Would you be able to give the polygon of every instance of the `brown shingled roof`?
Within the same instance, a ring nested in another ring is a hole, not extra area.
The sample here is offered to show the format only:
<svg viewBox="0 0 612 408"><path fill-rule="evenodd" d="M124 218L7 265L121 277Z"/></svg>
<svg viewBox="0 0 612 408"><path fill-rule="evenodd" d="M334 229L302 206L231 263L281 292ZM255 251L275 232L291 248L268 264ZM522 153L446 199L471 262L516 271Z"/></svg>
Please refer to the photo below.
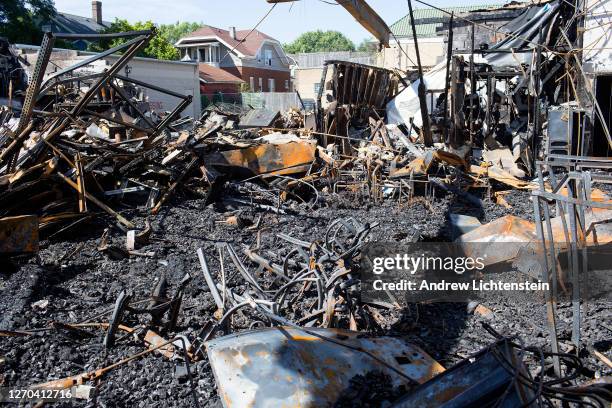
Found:
<svg viewBox="0 0 612 408"><path fill-rule="evenodd" d="M269 40L276 41L275 39L255 29L250 35L248 35L251 30L238 30L236 33L237 40L232 39L229 31L210 26L203 26L203 27L189 34L182 38L197 37L216 36L231 47L237 49L235 50L247 56L254 57L259 49L264 40Z"/></svg>
<svg viewBox="0 0 612 408"><path fill-rule="evenodd" d="M220 83L218 82L240 83L244 82L242 79L234 75L229 72L219 68L203 63L199 63L199 77L203 80L208 83Z"/></svg>

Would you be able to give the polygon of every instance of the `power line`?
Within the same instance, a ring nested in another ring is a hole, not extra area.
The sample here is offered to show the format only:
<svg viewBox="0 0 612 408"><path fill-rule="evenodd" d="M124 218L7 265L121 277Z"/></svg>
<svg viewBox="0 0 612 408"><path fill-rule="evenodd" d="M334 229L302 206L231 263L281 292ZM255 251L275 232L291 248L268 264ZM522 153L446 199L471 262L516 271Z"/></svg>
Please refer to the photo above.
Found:
<svg viewBox="0 0 612 408"><path fill-rule="evenodd" d="M220 59L219 63L223 62L225 58L237 48L239 44L241 44L246 41L246 40L259 26L271 13L273 9L277 6L278 3L274 3L270 9L268 11L257 23L249 32L246 36L239 41L236 45L224 55L224 57Z"/></svg>

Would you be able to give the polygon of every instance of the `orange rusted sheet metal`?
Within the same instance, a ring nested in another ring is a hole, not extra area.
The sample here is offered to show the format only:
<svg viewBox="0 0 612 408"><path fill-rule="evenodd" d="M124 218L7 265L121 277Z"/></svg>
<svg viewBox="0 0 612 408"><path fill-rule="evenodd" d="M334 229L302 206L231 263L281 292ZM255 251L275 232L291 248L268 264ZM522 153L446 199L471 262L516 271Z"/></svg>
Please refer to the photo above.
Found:
<svg viewBox="0 0 612 408"><path fill-rule="evenodd" d="M0 218L0 254L37 253L39 246L39 240L38 217L33 215L28 215L24 216L20 216Z"/></svg>
<svg viewBox="0 0 612 408"><path fill-rule="evenodd" d="M499 242L503 243L512 242L530 242L536 240L535 225L534 223L512 215L507 215L494 220L475 229L459 237L458 241L463 242Z"/></svg>
<svg viewBox="0 0 612 408"><path fill-rule="evenodd" d="M466 255L476 258L480 257L484 259L484 265L490 265L510 261L515 258L524 247L537 240L537 236L535 230L535 224L531 222L512 215L508 215L497 219L460 236L456 241L462 245L463 250Z"/></svg>
<svg viewBox="0 0 612 408"><path fill-rule="evenodd" d="M150 330L148 330L145 335L144 341L148 344L150 349L157 348L157 352L166 357L170 359L175 358L175 348L173 344L169 344L162 346L164 343L168 343L168 340L167 340L156 333Z"/></svg>
<svg viewBox="0 0 612 408"><path fill-rule="evenodd" d="M241 170L245 170L254 175L259 175L263 174L272 175L279 175L294 174L306 171L308 167L315 159L316 145L308 142L291 142L282 144L262 144L239 149L230 150L212 153L204 158L204 164L222 167L235 168Z"/></svg>
<svg viewBox="0 0 612 408"><path fill-rule="evenodd" d="M467 168L467 164L465 160L453 153L440 150L434 151L427 151L423 156L415 158L406 167L396 170L390 175L392 178L396 178L408 176L412 173L415 175L423 175L428 173L434 163L445 163L449 165L460 167Z"/></svg>
<svg viewBox="0 0 612 408"><path fill-rule="evenodd" d="M304 330L290 327L276 327L230 335L205 343L223 405L227 408L256 407L322 407L333 406L342 392L349 388L352 377L374 371L379 371L390 376L393 387L413 383L423 384L445 369L421 349L398 338L385 337L365 338L363 333L334 329L321 328Z"/></svg>
<svg viewBox="0 0 612 408"><path fill-rule="evenodd" d="M528 248L538 254L540 244L536 232L535 223L508 214L458 237L456 242L460 243L465 254L474 257L484 257L484 265L492 265L497 263L511 261L521 254ZM612 224L608 221L612 220L612 210L594 208L593 211L585 213L586 227L586 236L579 235L580 242L585 242L588 246L601 245L612 243ZM551 227L554 243L557 250L569 247L561 216L551 218ZM569 221L567 214L565 223L569 226ZM548 242L548 236L545 231L545 238Z"/></svg>

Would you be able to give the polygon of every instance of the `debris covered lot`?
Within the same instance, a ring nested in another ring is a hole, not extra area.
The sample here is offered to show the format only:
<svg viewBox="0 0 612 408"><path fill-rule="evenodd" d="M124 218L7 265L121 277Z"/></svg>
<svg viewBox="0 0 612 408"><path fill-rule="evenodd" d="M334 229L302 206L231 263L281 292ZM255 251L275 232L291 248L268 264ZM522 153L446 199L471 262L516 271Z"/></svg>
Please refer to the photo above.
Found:
<svg viewBox="0 0 612 408"><path fill-rule="evenodd" d="M299 207L293 215L279 215L243 207L220 208L201 199L179 202L151 224L158 238L140 249L155 252L157 256L114 260L100 253L97 248L104 224L76 237L67 237L56 243L43 243L40 253L40 264L34 260L3 269L2 292L3 326L21 330L50 327L53 322L107 322L121 290L133 291L135 300L147 300L161 277L165 275L171 295L187 272L195 277L186 289L181 313L174 333L193 338L211 321L217 308L203 278L198 272L199 264L195 250L202 247L207 254L216 254L216 243L229 241L237 247L256 245L257 233L223 222L238 210L247 220L262 217L260 225L262 252L275 251L282 245L274 235L281 230L299 239L313 240L323 235L329 223L337 218L351 216L369 222L380 222L381 226L372 232L375 238L390 236L400 240L417 233L435 237L444 228L443 215L452 201L444 201L432 210L420 202L399 209L395 204L372 208L354 207L338 197L338 204L312 212ZM498 303L485 305L496 315L491 319L469 310L466 304L444 303L411 307L410 311L387 316L382 327L371 328L373 333L401 335L422 348L444 366L451 366L491 343L494 339L485 332L480 323L487 322L501 333L520 336L531 343L545 345L548 336L543 308L522 307L499 298ZM102 344L104 329L88 328L86 337L57 327L26 337L2 337L3 362L2 373L5 384L31 385L106 366L143 350L142 342L129 335L108 350ZM183 363L152 355L113 370L99 382L97 402L103 406L191 406L190 384L184 376L175 373ZM585 342L605 348L610 335L601 323L609 320L609 303L589 305L588 320L584 328ZM220 406L210 365L205 358L196 364L194 377L200 406ZM595 358L586 357L587 370L605 375L610 370ZM150 316L126 319L124 324L133 327L150 325ZM236 315L236 326L247 329L252 315L247 311L244 316ZM560 333L567 347L571 347L566 320ZM217 258L211 255L209 267L214 271L220 270ZM120 242L126 238L117 232L112 238ZM80 247L79 252L69 259L61 259ZM141 215L134 218L137 222L145 220Z"/></svg>
<svg viewBox="0 0 612 408"><path fill-rule="evenodd" d="M612 142L600 108L595 109L600 132L573 128L575 142L558 148L552 133L554 111L585 115L574 103L578 98L553 87L568 86L580 65L553 53L544 58L538 48L535 69L516 63L510 67L493 60L471 61L453 53L437 68L404 76L393 70L343 61L326 61L315 111L295 109L279 112L213 103L197 118L181 115L192 98L119 74L132 57L154 37L154 31L122 33L129 40L112 51L123 52L111 66L101 70L92 65L99 55L49 73L48 67L57 35L47 33L25 80L17 77L0 111L0 387L71 391L71 400L39 401L57 406L219 407L326 406L350 407L481 406L609 406L611 398L612 303L607 296L586 299L579 290L592 278L584 278L612 241L611 158L597 156L595 145ZM506 250L490 253L489 263L524 280L548 282L554 288L540 295L525 293L522 299L494 292L484 300L410 303L387 292L383 301L362 298L364 247L374 243L452 243L467 248L474 242L506 245ZM550 21L573 27L564 4L552 3L533 41L567 38ZM173 110L159 113L148 106L144 89L163 91L177 100ZM442 88L428 106L421 83L441 84ZM8 45L5 60L19 64ZM14 96L22 100L19 110L11 105ZM538 263L526 254L534 248Z"/></svg>

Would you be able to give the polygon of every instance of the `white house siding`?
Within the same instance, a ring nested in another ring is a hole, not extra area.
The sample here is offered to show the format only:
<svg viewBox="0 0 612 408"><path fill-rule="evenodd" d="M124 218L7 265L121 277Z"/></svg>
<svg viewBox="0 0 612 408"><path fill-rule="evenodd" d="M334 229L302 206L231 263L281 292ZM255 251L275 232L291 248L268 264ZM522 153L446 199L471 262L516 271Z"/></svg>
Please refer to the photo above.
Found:
<svg viewBox="0 0 612 408"><path fill-rule="evenodd" d="M259 55L255 56L255 58L246 58L242 59L241 64L243 67L258 68L273 70L284 71L288 71L289 67L287 64L287 57L283 58L278 52L275 46L269 43L264 43L262 47L260 48ZM272 52L272 65L267 65L265 57L266 51L267 50Z"/></svg>
<svg viewBox="0 0 612 408"><path fill-rule="evenodd" d="M191 63L159 60L144 58L135 58L128 63L128 66L131 70L129 76L133 78L180 94L193 96L193 102L182 112L182 116L191 116L195 118L199 118L201 112L200 89L198 67L196 63ZM150 89L145 91L151 107L157 111L172 111L179 101L179 99ZM111 56L107 58L111 64L117 57Z"/></svg>
<svg viewBox="0 0 612 408"><path fill-rule="evenodd" d="M401 50L396 41L390 42L390 48L385 48L379 54L379 58L378 65L388 69L410 70L416 68L416 52L412 38L400 38ZM446 52L446 46L442 37L432 37L430 38L419 38L418 41L420 57L422 66L426 68L435 66L444 59Z"/></svg>

